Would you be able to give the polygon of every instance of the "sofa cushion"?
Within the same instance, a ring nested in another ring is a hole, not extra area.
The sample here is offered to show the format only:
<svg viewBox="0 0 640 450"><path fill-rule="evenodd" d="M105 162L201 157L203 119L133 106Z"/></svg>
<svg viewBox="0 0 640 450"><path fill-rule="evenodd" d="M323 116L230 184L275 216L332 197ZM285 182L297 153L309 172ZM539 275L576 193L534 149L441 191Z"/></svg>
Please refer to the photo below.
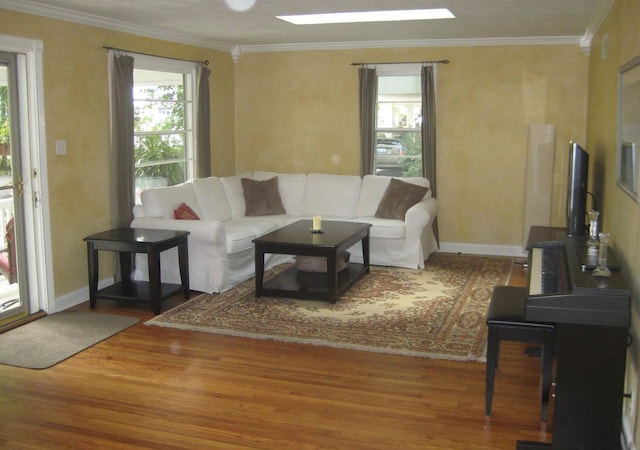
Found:
<svg viewBox="0 0 640 450"><path fill-rule="evenodd" d="M281 200L280 193L278 189L278 177L274 177L267 180L260 181L246 178L241 179L246 207L245 208L245 216L259 216L284 214L286 212Z"/></svg>
<svg viewBox="0 0 640 450"><path fill-rule="evenodd" d="M235 253L246 250L253 249L253 240L265 234L280 228L280 224L275 220L271 220L271 218L267 218L262 220L233 219L225 223L225 227L227 242L227 249L228 253Z"/></svg>
<svg viewBox="0 0 640 450"><path fill-rule="evenodd" d="M387 218L391 219L404 220L406 212L409 208L419 202L427 193L429 189L425 187L405 182L393 177L390 181L377 209L375 216L381 218Z"/></svg>
<svg viewBox="0 0 640 450"><path fill-rule="evenodd" d="M141 202L147 217L159 217L169 219L174 219L174 210L178 208L181 203L185 203L191 206L196 214L202 218L202 215L192 183L187 182L182 184L165 187L160 187L144 190L141 194Z"/></svg>
<svg viewBox="0 0 640 450"><path fill-rule="evenodd" d="M221 181L218 177L209 177L207 178L198 178L193 180L193 185L198 201L203 214L201 217L206 220L212 220L225 221L231 219L232 215L231 209L226 197L224 188Z"/></svg>
<svg viewBox="0 0 640 450"><path fill-rule="evenodd" d="M357 176L323 174L308 174L304 198L303 215L317 215L334 217L339 218L352 218L356 217L356 212L361 186L361 178Z"/></svg>
<svg viewBox="0 0 640 450"><path fill-rule="evenodd" d="M245 217L245 208L246 208L243 189L241 181L242 178L252 178L251 173L247 172L238 175L219 178L224 188L225 193L233 218Z"/></svg>
<svg viewBox="0 0 640 450"><path fill-rule="evenodd" d="M257 171L253 173L253 179L258 180L266 180L276 176L278 177L278 187L283 205L287 213L296 216L301 216L303 211L304 197L307 176L304 174L290 174L262 171Z"/></svg>
<svg viewBox="0 0 640 450"><path fill-rule="evenodd" d="M174 218L180 220L201 220L197 213L194 212L192 208L190 208L187 204L183 202L179 206L178 208L174 210Z"/></svg>
<svg viewBox="0 0 640 450"><path fill-rule="evenodd" d="M389 176L367 175L363 177L361 190L357 210L357 217L374 217L381 200L392 178ZM402 181L429 188L429 180L423 177L404 177ZM429 197L430 193L426 195Z"/></svg>
<svg viewBox="0 0 640 450"><path fill-rule="evenodd" d="M300 217L287 214L278 214L280 215L258 216L246 216L238 220L249 222L254 221L261 221L267 218L271 221L278 224L278 228L282 227L298 220L300 220Z"/></svg>

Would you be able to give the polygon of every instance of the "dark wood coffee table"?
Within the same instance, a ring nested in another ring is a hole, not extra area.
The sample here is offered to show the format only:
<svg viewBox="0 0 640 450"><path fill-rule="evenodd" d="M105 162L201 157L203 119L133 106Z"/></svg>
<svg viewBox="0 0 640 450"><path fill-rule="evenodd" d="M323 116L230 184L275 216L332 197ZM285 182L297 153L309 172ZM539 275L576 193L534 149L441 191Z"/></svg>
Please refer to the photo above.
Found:
<svg viewBox="0 0 640 450"><path fill-rule="evenodd" d="M370 224L364 223L324 220L322 233L311 233L312 220L301 220L255 239L255 270L256 296L286 297L319 300L328 300L335 303L341 294L351 286L356 280L369 271L369 234ZM298 271L295 265L264 283L264 253L324 257L327 261L327 273ZM363 264L349 263L346 269L337 272L337 257L357 242L362 241Z"/></svg>

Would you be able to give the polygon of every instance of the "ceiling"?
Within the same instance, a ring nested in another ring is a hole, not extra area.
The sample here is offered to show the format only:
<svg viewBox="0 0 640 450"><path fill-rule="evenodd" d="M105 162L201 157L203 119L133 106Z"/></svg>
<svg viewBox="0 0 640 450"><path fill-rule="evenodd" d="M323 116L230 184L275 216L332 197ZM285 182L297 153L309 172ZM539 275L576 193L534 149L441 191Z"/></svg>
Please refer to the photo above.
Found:
<svg viewBox="0 0 640 450"><path fill-rule="evenodd" d="M245 12L233 11L225 2L246 2L250 0L0 0L0 8L8 9L154 37L229 51L263 51L301 47L310 48L417 46L422 45L462 45L466 42L493 43L517 42L546 43L575 43L588 49L591 38L608 12L614 0L392 0L268 0L256 0L254 6ZM432 8L447 7L457 19L443 20L323 25L293 25L275 18L276 15L306 14L310 13Z"/></svg>

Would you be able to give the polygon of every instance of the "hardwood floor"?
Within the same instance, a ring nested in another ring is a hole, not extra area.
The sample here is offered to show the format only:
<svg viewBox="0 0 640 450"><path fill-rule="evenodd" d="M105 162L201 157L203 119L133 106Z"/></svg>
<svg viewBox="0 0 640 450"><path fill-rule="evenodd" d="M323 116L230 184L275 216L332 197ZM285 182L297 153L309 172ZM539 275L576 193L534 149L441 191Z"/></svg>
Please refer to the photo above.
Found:
<svg viewBox="0 0 640 450"><path fill-rule="evenodd" d="M551 441L551 426L540 422L539 359L523 355L524 345L504 344L495 389L492 417L484 417L484 363L434 360L240 338L150 326L141 323L47 370L29 370L0 365L0 447L9 449L62 448L97 449L126 448L187 449L514 449L517 439ZM99 300L95 312L135 315L144 320L152 317L151 307ZM526 281L524 269L516 265L510 283L524 285ZM163 305L163 309L182 301L174 298ZM89 310L88 302L75 308Z"/></svg>

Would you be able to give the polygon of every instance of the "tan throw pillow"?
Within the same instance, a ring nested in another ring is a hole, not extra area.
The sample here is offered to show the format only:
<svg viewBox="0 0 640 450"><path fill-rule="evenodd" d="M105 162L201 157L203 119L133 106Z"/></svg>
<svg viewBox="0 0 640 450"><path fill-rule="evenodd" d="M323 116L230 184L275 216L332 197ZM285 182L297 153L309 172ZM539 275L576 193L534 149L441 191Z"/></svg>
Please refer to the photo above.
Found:
<svg viewBox="0 0 640 450"><path fill-rule="evenodd" d="M258 216L282 214L286 212L282 203L278 187L278 181L277 176L267 180L259 181L246 178L241 179L246 207L245 212L246 216Z"/></svg>
<svg viewBox="0 0 640 450"><path fill-rule="evenodd" d="M427 193L429 188L405 182L395 178L392 178L378 206L375 217L402 220L405 218L406 211L421 200Z"/></svg>
<svg viewBox="0 0 640 450"><path fill-rule="evenodd" d="M178 208L174 210L174 218L181 220L200 220L199 216L186 203L181 203Z"/></svg>

